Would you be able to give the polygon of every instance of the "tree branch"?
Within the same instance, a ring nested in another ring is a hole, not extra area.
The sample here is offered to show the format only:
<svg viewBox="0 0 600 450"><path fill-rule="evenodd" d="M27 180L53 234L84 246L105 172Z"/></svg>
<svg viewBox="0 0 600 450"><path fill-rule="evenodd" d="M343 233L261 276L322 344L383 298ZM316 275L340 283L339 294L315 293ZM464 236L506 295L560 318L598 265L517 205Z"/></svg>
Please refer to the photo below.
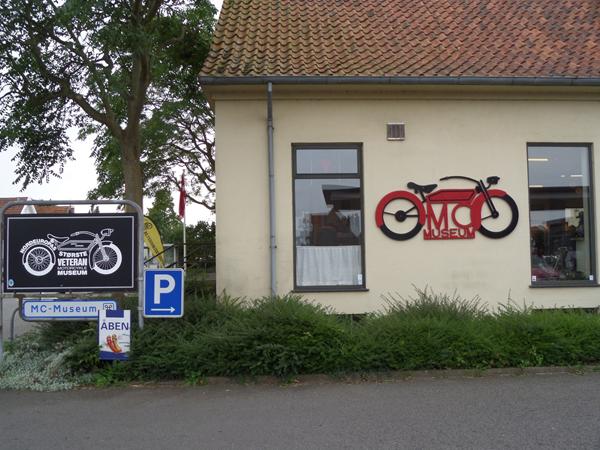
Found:
<svg viewBox="0 0 600 450"><path fill-rule="evenodd" d="M154 19L163 3L164 0L151 0L149 3L146 14L144 18L144 23L147 24Z"/></svg>
<svg viewBox="0 0 600 450"><path fill-rule="evenodd" d="M214 204L210 204L205 200L198 200L193 196L188 194L187 197L188 199L194 203L202 205L210 211L214 211Z"/></svg>
<svg viewBox="0 0 600 450"><path fill-rule="evenodd" d="M73 42L66 41L57 36L51 28L48 34L53 40L66 48L81 58L82 62L89 70L93 80L99 91L99 96L106 113L106 117L110 125L107 125L115 137L119 138L121 130L117 123L110 101L108 94L97 70L96 63L91 60L87 54L83 45L69 24L62 22L64 28ZM110 63L109 65L112 66L112 62L107 52L104 52L104 60L109 59ZM59 13L57 7L51 2L52 7L55 13Z"/></svg>
<svg viewBox="0 0 600 450"><path fill-rule="evenodd" d="M84 110L84 112L94 120L110 128L110 123L106 115L95 109L82 95L75 92L70 84L69 80L57 76L50 72L50 71L44 62L38 44L35 39L32 38L29 45L33 56L40 69L41 73L50 81L56 84L60 87L62 96L71 100Z"/></svg>

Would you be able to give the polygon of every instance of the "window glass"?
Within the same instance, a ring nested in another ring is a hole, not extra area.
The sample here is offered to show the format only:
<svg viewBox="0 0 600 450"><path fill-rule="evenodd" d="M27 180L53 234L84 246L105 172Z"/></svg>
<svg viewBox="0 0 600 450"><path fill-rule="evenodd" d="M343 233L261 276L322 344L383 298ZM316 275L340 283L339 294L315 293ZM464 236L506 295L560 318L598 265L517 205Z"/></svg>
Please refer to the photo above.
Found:
<svg viewBox="0 0 600 450"><path fill-rule="evenodd" d="M296 173L294 182L296 269L296 287L336 286L355 287L364 286L362 259L363 226L362 221L362 191L360 177L356 174L341 174L343 178L320 173L318 176ZM314 155L313 150L296 149L297 161L307 161ZM319 150L319 152L336 152L339 150ZM305 159L303 152L312 152ZM354 169L359 170L355 160ZM357 150L353 150L357 161Z"/></svg>
<svg viewBox="0 0 600 450"><path fill-rule="evenodd" d="M296 152L297 174L306 174L349 173L358 174L358 161L356 149L303 149Z"/></svg>
<svg viewBox="0 0 600 450"><path fill-rule="evenodd" d="M592 265L592 232L593 220L591 212L592 194L590 176L589 146L540 146L528 146L529 191L530 207L531 278L533 283L551 283L561 281L595 281Z"/></svg>

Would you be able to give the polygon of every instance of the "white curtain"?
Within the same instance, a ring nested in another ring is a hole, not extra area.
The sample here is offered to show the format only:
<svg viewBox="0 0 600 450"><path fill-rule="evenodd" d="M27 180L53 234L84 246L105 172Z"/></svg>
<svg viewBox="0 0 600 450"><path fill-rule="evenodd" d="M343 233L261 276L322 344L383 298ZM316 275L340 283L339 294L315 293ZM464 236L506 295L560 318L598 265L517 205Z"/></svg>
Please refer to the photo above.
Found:
<svg viewBox="0 0 600 450"><path fill-rule="evenodd" d="M361 210L341 210L342 215L349 219L350 227L353 234L358 237L361 233Z"/></svg>
<svg viewBox="0 0 600 450"><path fill-rule="evenodd" d="M347 285L362 285L361 260L361 245L349 245L347 246L297 246L297 286L324 286Z"/></svg>

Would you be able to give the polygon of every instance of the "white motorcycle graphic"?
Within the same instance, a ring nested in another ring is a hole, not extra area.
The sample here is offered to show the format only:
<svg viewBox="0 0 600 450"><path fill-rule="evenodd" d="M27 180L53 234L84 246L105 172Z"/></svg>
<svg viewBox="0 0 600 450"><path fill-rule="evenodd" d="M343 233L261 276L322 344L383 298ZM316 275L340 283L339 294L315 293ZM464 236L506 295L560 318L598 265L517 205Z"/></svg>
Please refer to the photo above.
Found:
<svg viewBox="0 0 600 450"><path fill-rule="evenodd" d="M122 254L120 249L110 241L105 239L113 233L113 229L108 228L100 230L100 234L85 231L79 231L72 233L69 237L65 236L61 237L50 234L46 235L50 245L42 243L34 245L23 254L22 261L25 268L32 276L43 276L49 273L54 267L57 261L56 252L83 252L87 255L89 268L103 275L110 275L118 270L122 262Z"/></svg>

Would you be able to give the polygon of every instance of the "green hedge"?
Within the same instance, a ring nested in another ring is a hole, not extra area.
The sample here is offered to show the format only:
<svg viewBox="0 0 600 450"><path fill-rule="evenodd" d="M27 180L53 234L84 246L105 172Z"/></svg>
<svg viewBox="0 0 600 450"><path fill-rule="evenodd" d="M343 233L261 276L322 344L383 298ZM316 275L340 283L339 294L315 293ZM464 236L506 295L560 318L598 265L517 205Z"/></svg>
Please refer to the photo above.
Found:
<svg viewBox="0 0 600 450"><path fill-rule="evenodd" d="M384 312L365 316L358 320L337 316L326 309L294 296L261 299L249 302L210 295L186 298L184 319L148 319L143 330L133 329L131 361L113 364L98 361L94 325L54 323L44 327L40 340L47 343L68 339L71 350L64 359L74 373L94 372L99 379L108 382L137 379L198 379L205 376L241 376L274 375L283 377L307 373L338 373L398 370L512 367L600 364L600 315L571 311L534 311L506 306L491 314L477 299L468 301L455 296L440 295L427 291L418 291L416 297L405 300L391 295Z"/></svg>

